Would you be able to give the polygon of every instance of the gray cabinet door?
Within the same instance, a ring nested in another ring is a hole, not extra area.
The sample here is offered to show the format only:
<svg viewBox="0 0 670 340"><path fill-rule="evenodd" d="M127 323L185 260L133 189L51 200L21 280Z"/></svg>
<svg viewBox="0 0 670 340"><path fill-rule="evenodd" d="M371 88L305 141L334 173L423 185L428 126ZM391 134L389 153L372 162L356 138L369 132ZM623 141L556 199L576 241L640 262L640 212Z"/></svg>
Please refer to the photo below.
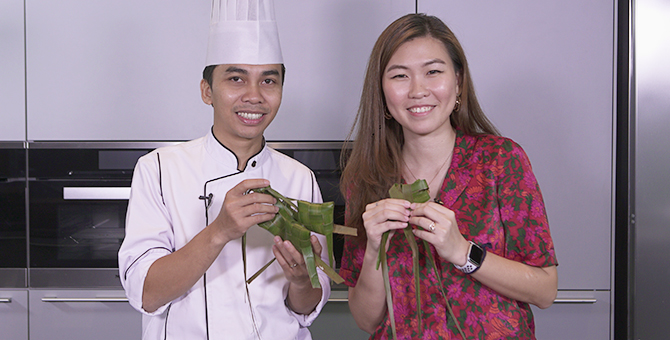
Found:
<svg viewBox="0 0 670 340"><path fill-rule="evenodd" d="M160 0L99 2L82 0L65 0L59 1L33 0L26 2L28 125L28 138L32 140L183 140L198 137L207 133L212 121L212 109L203 103L200 96L199 84L204 66L211 5L209 0L173 0L168 7ZM374 41L386 25L401 15L415 10L415 1L409 0L322 0L316 1L276 0L275 9L287 72L282 105L278 116L265 135L268 140L342 140L347 136L357 110L366 62Z"/></svg>
<svg viewBox="0 0 670 340"><path fill-rule="evenodd" d="M612 246L612 195L613 138L614 0L585 1L576 0L558 1L486 1L420 0L418 10L440 17L457 35L467 55L478 97L485 112L504 135L517 141L526 150L543 193L559 264L559 289L610 289Z"/></svg>
<svg viewBox="0 0 670 340"><path fill-rule="evenodd" d="M70 339L97 339L102 340L141 339L141 314L133 309L125 299L124 290L30 290L30 340Z"/></svg>
<svg viewBox="0 0 670 340"><path fill-rule="evenodd" d="M533 306L532 308L535 320L536 332L537 339L558 340L591 339L596 340L604 340L612 338L610 323L610 314L613 310L614 306L608 291L559 291L556 303L547 309L541 310Z"/></svg>
<svg viewBox="0 0 670 340"><path fill-rule="evenodd" d="M367 61L376 39L386 26L398 17L415 11L415 0L321 0L315 1L293 0L275 0L275 7L284 60L287 70L282 101L278 116L269 127L266 133L267 140L342 140L347 137L357 113Z"/></svg>
<svg viewBox="0 0 670 340"><path fill-rule="evenodd" d="M177 0L167 3L159 0L134 1L130 0L105 1L67 0L58 1L32 0L26 2L27 88L28 98L28 139L33 140L179 140L200 137L208 131L212 121L211 109L201 101L199 85L204 65L211 4L210 0Z"/></svg>
<svg viewBox="0 0 670 340"><path fill-rule="evenodd" d="M22 141L26 140L25 125L25 79L24 46L24 17L23 0L2 0L0 4L0 38L1 42L0 63L0 141Z"/></svg>
<svg viewBox="0 0 670 340"><path fill-rule="evenodd" d="M15 290L0 290L0 336L2 339L23 340L28 340L28 294L26 289L19 289Z"/></svg>

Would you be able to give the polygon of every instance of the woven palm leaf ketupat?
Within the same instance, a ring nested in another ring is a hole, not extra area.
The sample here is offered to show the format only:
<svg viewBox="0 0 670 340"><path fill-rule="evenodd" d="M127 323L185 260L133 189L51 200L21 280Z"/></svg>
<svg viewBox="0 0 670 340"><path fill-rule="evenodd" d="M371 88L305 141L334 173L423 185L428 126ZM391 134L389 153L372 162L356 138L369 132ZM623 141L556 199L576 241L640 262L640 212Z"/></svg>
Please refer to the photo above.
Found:
<svg viewBox="0 0 670 340"><path fill-rule="evenodd" d="M403 199L413 203L424 203L430 200L429 188L427 182L423 179L419 179L411 184L403 184L395 183L389 190L389 197L397 199ZM385 248L389 236L390 230L382 234L381 245L378 256L377 269L381 263L388 311L393 337L393 339L397 339L396 328L393 310L393 303L392 292L390 286L389 272ZM420 295L420 283L418 246L412 230L413 226L407 226L403 231L412 251L415 294L419 333L421 334L422 326L422 313ZM467 339L453 313L443 286L440 274L437 270L429 243L423 239L424 249L426 249L428 267L432 268L437 278L441 293L446 303L449 314L453 319L463 339Z"/></svg>
<svg viewBox="0 0 670 340"><path fill-rule="evenodd" d="M285 240L289 240L303 256L313 289L321 287L316 269L317 267L321 269L336 283L342 283L343 279L331 268L334 261L332 249L332 243L334 229L349 234L355 233L355 229L342 226L334 227L333 217L334 207L334 202L313 203L286 198L269 186L252 190L256 192L271 195L277 200L275 206L279 207L279 211L272 220L258 224L263 228ZM330 265L326 264L319 256L314 256L310 240L310 231L321 234L327 237ZM274 260L273 259L250 278L246 280L249 284L264 271ZM297 201L297 205L291 201Z"/></svg>

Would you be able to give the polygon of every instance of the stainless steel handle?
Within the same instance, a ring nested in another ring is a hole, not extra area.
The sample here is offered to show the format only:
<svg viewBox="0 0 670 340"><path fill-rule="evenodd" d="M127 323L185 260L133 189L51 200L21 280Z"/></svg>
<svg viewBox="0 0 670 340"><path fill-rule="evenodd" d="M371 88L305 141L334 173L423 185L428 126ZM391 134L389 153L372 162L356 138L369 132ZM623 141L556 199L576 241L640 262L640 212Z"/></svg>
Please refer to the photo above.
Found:
<svg viewBox="0 0 670 340"><path fill-rule="evenodd" d="M130 196L130 187L63 187L63 198L66 200L128 200Z"/></svg>
<svg viewBox="0 0 670 340"><path fill-rule="evenodd" d="M12 301L12 299L10 298L0 298L0 303L11 303Z"/></svg>
<svg viewBox="0 0 670 340"><path fill-rule="evenodd" d="M597 299L587 298L581 298L577 299L573 298L558 298L554 300L554 303L559 304L595 304L597 301ZM328 299L328 302L348 302L348 298L332 298L332 297Z"/></svg>
<svg viewBox="0 0 670 340"><path fill-rule="evenodd" d="M76 303L85 302L128 302L128 299L124 297L103 297L89 298L67 297L63 298L53 297L45 297L41 299L42 302L55 303L72 302Z"/></svg>
<svg viewBox="0 0 670 340"><path fill-rule="evenodd" d="M554 300L554 303L561 304L594 304L598 301L594 298L558 298Z"/></svg>

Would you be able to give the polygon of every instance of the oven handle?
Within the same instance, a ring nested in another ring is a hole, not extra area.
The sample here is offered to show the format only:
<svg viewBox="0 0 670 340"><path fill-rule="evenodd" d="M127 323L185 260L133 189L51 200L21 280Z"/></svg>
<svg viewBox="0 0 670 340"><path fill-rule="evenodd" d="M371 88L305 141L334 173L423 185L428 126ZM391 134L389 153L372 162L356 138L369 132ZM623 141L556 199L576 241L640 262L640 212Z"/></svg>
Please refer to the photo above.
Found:
<svg viewBox="0 0 670 340"><path fill-rule="evenodd" d="M0 298L0 303L11 303L12 301L12 299L10 298Z"/></svg>
<svg viewBox="0 0 670 340"><path fill-rule="evenodd" d="M63 298L53 297L44 297L40 300L43 302L54 303L70 303L75 302L73 303L84 302L128 302L128 299L123 297L107 297L89 298L67 297Z"/></svg>
<svg viewBox="0 0 670 340"><path fill-rule="evenodd" d="M130 196L130 187L63 187L63 198L66 200L128 200Z"/></svg>

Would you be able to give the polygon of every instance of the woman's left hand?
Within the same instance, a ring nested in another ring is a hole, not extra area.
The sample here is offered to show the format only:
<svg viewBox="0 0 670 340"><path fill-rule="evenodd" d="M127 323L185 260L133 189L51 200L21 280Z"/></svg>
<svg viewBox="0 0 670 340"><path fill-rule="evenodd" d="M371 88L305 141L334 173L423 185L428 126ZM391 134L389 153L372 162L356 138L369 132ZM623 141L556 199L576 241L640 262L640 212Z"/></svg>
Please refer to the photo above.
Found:
<svg viewBox="0 0 670 340"><path fill-rule="evenodd" d="M452 263L459 265L464 265L467 260L467 254L469 247L469 243L460 232L453 211L439 204L432 202L424 203L412 203L409 223L419 226L424 230L414 229L413 232L415 236L425 240L434 246L440 257Z"/></svg>

